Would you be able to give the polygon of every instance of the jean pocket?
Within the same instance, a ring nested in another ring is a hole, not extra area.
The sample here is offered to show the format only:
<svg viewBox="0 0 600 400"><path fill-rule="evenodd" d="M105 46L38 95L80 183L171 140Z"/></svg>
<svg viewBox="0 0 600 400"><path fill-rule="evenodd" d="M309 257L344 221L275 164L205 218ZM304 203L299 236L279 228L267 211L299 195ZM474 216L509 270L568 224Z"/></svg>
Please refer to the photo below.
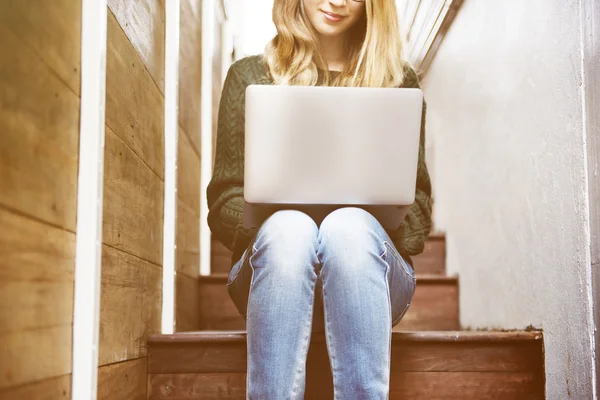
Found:
<svg viewBox="0 0 600 400"><path fill-rule="evenodd" d="M240 315L246 318L247 306L251 282L253 275L253 269L250 262L250 258L248 255L251 250L246 250L238 262L233 266L228 278L227 288L229 295Z"/></svg>
<svg viewBox="0 0 600 400"><path fill-rule="evenodd" d="M416 277L415 272L412 266L407 262L404 259L399 253L393 244L388 243L390 242L384 241L384 245L385 245L388 251L392 253L401 266L402 269L411 279L416 280Z"/></svg>
<svg viewBox="0 0 600 400"><path fill-rule="evenodd" d="M238 277L239 273L243 266L246 254L246 250L244 252L240 259L234 264L229 273L227 282L227 286L231 285L236 278Z"/></svg>
<svg viewBox="0 0 600 400"><path fill-rule="evenodd" d="M392 327L396 326L401 320L406 313L411 303L407 303L403 309L399 314L395 315L393 313L392 317L393 319L392 323Z"/></svg>
<svg viewBox="0 0 600 400"><path fill-rule="evenodd" d="M407 312L412 302L416 288L416 281L405 276L400 275L402 279L395 278L392 284L392 291L390 295L391 309L392 327L398 324Z"/></svg>
<svg viewBox="0 0 600 400"><path fill-rule="evenodd" d="M400 256L395 247L387 242L383 242L386 250L384 254L385 260L389 266L388 275L388 281L390 293L391 311L392 327L398 324L402 318L407 312L412 301L416 288L416 279L413 268Z"/></svg>

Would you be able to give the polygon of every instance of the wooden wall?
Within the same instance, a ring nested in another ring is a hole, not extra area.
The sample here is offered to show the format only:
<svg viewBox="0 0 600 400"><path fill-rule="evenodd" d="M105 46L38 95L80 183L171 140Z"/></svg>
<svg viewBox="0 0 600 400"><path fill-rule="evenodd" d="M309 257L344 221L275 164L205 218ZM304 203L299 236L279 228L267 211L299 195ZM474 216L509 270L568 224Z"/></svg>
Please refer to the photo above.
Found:
<svg viewBox="0 0 600 400"><path fill-rule="evenodd" d="M0 5L0 396L3 400L16 399L57 399L70 397L71 374L73 293L77 184L80 88L80 34L81 6L79 1L63 0L44 1L40 0L1 0Z"/></svg>
<svg viewBox="0 0 600 400"><path fill-rule="evenodd" d="M70 399L72 358L72 339L80 101L81 2L69 0L1 0L0 7L0 399ZM98 399L123 400L146 399L147 334L161 332L164 167L164 74L165 0L108 0L103 240L98 391ZM197 325L197 283L199 256L201 17L201 0L182 0L181 16L180 107L177 248L177 330L194 329Z"/></svg>
<svg viewBox="0 0 600 400"><path fill-rule="evenodd" d="M199 288L197 279L199 275L200 195L201 103L202 25L202 0L181 0L180 29L179 111L178 170L177 233L176 274L176 331L187 331L199 329Z"/></svg>
<svg viewBox="0 0 600 400"><path fill-rule="evenodd" d="M115 400L146 399L146 339L148 334L161 332L164 171L164 45L165 11L164 2L160 0L109 0L107 27L106 118L103 235L98 393L98 399Z"/></svg>

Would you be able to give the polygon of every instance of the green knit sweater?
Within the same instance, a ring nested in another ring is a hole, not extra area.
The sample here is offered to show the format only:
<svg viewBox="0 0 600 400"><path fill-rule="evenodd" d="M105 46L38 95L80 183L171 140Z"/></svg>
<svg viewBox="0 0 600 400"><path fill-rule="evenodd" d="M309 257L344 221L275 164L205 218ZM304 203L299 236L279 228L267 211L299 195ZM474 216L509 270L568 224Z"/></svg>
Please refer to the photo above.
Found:
<svg viewBox="0 0 600 400"><path fill-rule="evenodd" d="M257 228L247 229L243 227L244 148L245 106L245 90L249 84L274 84L264 64L262 55L253 55L237 61L229 68L224 84L218 112L216 151L212 178L207 188L208 216L208 224L214 236L229 249L233 251L232 265L239 259L257 232ZM425 139L425 122L426 104L424 100L419 150L415 200L399 229L388 232L397 250L408 262L412 263L410 256L421 253L431 227L431 184L425 161L424 143ZM407 66L405 72L405 79L401 87L420 87L417 75L413 69Z"/></svg>

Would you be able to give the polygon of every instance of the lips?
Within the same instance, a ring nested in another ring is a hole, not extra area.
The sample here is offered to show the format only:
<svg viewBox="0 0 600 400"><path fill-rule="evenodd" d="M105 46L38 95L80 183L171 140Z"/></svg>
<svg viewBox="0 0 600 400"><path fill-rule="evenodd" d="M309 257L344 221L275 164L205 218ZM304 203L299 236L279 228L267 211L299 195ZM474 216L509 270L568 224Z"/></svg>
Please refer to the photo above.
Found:
<svg viewBox="0 0 600 400"><path fill-rule="evenodd" d="M334 22L338 22L342 21L345 17L341 15L321 10L321 11L326 19L329 21Z"/></svg>

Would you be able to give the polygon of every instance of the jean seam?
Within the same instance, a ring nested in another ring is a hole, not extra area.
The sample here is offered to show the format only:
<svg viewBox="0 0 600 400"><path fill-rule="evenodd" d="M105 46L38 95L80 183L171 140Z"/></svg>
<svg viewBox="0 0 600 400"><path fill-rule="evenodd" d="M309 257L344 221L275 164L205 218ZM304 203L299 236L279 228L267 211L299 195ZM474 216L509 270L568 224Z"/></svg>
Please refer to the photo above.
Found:
<svg viewBox="0 0 600 400"><path fill-rule="evenodd" d="M292 386L292 394L295 396L298 388L298 380L302 373L302 361L303 359L305 364L304 367L306 371L306 362L308 349L308 345L310 341L312 320L313 319L314 297L313 295L313 300L310 302L309 311L310 316L307 320L308 322L305 328L304 332L306 332L303 337L303 341L301 349L300 369L296 371ZM314 292L314 283L312 292Z"/></svg>
<svg viewBox="0 0 600 400"><path fill-rule="evenodd" d="M243 264L238 268L238 270L235 275L231 280L226 283L226 286L231 286L235 281L238 277L240 273L243 268L244 258L246 257L242 257L241 263ZM235 263L234 266L231 268L235 267Z"/></svg>
<svg viewBox="0 0 600 400"><path fill-rule="evenodd" d="M411 274L406 270L406 265L405 267L406 262L397 251L394 251L389 242L384 240L383 242L384 246L387 250L383 252L386 254L388 248L390 249L392 254L398 261L401 265L401 268L403 272L406 276L414 281L416 281L416 276L415 276ZM414 274L414 270L413 268L413 272ZM412 270L412 265L411 268Z"/></svg>
<svg viewBox="0 0 600 400"><path fill-rule="evenodd" d="M387 386L389 391L390 383L390 377L392 361L392 329L393 323L391 323L388 332L388 355L387 364L388 368L387 373ZM392 297L390 293L390 286L388 278L390 271L390 264L384 260L386 266L385 273L385 285L387 289L388 300L389 308L390 322L392 319Z"/></svg>
<svg viewBox="0 0 600 400"><path fill-rule="evenodd" d="M249 313L248 311L250 304L250 299L252 292L252 287L254 282L255 272L254 268L252 264L252 256L254 255L254 251L248 256L248 261L252 271L252 274L250 284L246 309L246 317ZM249 361L247 356L246 379L246 400L250 400L249 397ZM248 344L251 342L248 340L248 336L246 333L247 347L248 351ZM254 244L251 248L255 249ZM249 350L247 353L250 354ZM246 332L247 334L247 329Z"/></svg>
<svg viewBox="0 0 600 400"><path fill-rule="evenodd" d="M392 304L391 299L390 288L388 278L390 269L390 265L384 260L386 266L385 281L388 303L389 317L390 321L392 321ZM390 378L389 377L390 373L391 361L391 356L392 334L391 323L388 332L388 355L387 364L388 368L387 373L387 385L389 389Z"/></svg>
<svg viewBox="0 0 600 400"><path fill-rule="evenodd" d="M383 253L378 256L383 259L384 259L385 262L384 256L386 255L387 251L387 246L384 244L387 242L383 241L382 244L383 242L383 249L384 247Z"/></svg>
<svg viewBox="0 0 600 400"><path fill-rule="evenodd" d="M388 253L388 247L391 251L390 244L384 239L383 244L384 250L380 257L386 264L387 268L386 273L386 285L388 288L388 299L390 307L390 313L391 327L393 328L402 318L412 303L412 296L410 301L409 301L400 314L393 320L393 313L391 300L391 296L389 292L389 283L387 277L390 269L389 263L385 260L384 256ZM404 265L402 265L401 268L403 272L407 277L413 281L413 296L414 294L416 281L416 277L409 274L405 269ZM396 257L400 263L406 262L405 261ZM392 255L395 256L397 255L391 250ZM391 355L390 360L391 362ZM391 335L390 338L391 341Z"/></svg>
<svg viewBox="0 0 600 400"><path fill-rule="evenodd" d="M400 321L408 309L412 302L409 302L404 308L402 312L400 313L398 317L395 318L392 322L392 327Z"/></svg>
<svg viewBox="0 0 600 400"><path fill-rule="evenodd" d="M331 328L329 323L327 309L327 305L325 289L325 284L322 288L323 302L323 307L324 319L326 338L326 343L328 352L330 356L331 369L332 375L332 381L334 392L334 400L340 399L337 395L336 377L335 354L335 348L332 337L330 334Z"/></svg>

